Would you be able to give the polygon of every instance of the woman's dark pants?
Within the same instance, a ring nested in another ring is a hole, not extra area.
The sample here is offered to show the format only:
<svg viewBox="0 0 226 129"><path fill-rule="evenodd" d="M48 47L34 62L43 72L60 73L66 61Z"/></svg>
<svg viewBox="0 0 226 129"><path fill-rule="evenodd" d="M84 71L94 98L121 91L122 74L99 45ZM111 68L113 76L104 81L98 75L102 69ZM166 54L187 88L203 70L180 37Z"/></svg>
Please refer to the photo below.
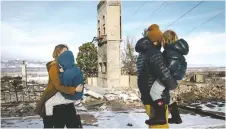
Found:
<svg viewBox="0 0 226 129"><path fill-rule="evenodd" d="M73 103L71 104L67 104L67 105L65 104L54 106L53 112L53 116L48 116L44 117L43 121L44 123L44 128L64 128L66 126L68 128L80 128L80 121L77 116L75 108Z"/></svg>

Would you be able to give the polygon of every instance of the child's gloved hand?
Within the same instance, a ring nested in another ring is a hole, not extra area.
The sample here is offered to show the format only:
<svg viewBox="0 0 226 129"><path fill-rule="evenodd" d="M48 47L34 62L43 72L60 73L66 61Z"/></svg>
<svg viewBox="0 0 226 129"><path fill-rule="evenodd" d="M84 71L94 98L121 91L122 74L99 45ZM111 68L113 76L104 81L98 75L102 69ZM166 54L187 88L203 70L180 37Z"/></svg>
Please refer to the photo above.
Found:
<svg viewBox="0 0 226 129"><path fill-rule="evenodd" d="M167 90L165 89L162 94L163 95L161 95L165 103L168 104L170 103L170 95L169 90Z"/></svg>
<svg viewBox="0 0 226 129"><path fill-rule="evenodd" d="M64 72L63 68L59 63L59 72Z"/></svg>
<svg viewBox="0 0 226 129"><path fill-rule="evenodd" d="M81 84L76 87L76 92L82 92L83 88L83 84L82 86Z"/></svg>
<svg viewBox="0 0 226 129"><path fill-rule="evenodd" d="M60 68L59 70L60 72L64 72L63 68Z"/></svg>

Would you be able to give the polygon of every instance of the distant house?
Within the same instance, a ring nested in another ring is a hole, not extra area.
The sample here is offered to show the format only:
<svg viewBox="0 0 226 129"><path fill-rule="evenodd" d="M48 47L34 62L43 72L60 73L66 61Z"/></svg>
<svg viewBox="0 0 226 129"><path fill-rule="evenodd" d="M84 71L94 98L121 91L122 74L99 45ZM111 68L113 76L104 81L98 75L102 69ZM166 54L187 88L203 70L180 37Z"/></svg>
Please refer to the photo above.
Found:
<svg viewBox="0 0 226 129"><path fill-rule="evenodd" d="M189 78L190 83L191 82L200 83L205 83L206 79L205 81L205 75L200 73L196 74L195 74Z"/></svg>

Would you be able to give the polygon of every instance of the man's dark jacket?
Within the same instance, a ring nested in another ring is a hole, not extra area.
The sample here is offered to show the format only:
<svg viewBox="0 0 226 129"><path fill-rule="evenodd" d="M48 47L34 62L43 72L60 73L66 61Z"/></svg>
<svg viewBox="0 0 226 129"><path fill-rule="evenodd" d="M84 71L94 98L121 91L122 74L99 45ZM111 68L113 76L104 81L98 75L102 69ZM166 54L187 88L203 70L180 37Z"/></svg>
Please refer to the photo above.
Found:
<svg viewBox="0 0 226 129"><path fill-rule="evenodd" d="M169 90L174 90L177 86L177 82L173 77L170 72L165 63L161 52L160 49L156 48L152 43L147 37L146 37L139 39L135 47L136 52L140 53L139 54L137 61L138 82L138 87L141 93L141 99L144 105L145 104L152 104L152 99L149 93L151 88L153 84L156 79L159 79L164 86L166 87L164 96L162 97L168 97L164 99L167 100L167 104L169 101Z"/></svg>

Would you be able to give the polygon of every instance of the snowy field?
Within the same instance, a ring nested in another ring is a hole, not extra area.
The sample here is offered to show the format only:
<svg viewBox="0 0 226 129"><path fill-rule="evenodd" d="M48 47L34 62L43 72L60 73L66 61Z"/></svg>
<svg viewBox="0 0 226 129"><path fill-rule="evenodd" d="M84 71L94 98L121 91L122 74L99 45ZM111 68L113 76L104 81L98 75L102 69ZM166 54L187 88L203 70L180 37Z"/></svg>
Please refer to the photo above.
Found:
<svg viewBox="0 0 226 129"><path fill-rule="evenodd" d="M82 114L87 114L94 117L96 120L90 124L86 124L85 123L84 128L145 128L149 127L143 122L148 118L146 114L145 114L143 110L137 111L139 110L134 110L136 111L120 112L106 111L96 112L92 112L86 113L88 112L79 113ZM225 121L223 120L213 119L209 117L202 117L198 115L185 114L181 114L183 122L182 124L170 124L170 128L225 128ZM43 124L41 119L37 117L36 118L32 117L34 118L23 118L17 119L13 118L7 119L5 118L1 120L1 128L43 128ZM130 123L134 126L127 126L128 123ZM95 120L90 120L93 121Z"/></svg>

